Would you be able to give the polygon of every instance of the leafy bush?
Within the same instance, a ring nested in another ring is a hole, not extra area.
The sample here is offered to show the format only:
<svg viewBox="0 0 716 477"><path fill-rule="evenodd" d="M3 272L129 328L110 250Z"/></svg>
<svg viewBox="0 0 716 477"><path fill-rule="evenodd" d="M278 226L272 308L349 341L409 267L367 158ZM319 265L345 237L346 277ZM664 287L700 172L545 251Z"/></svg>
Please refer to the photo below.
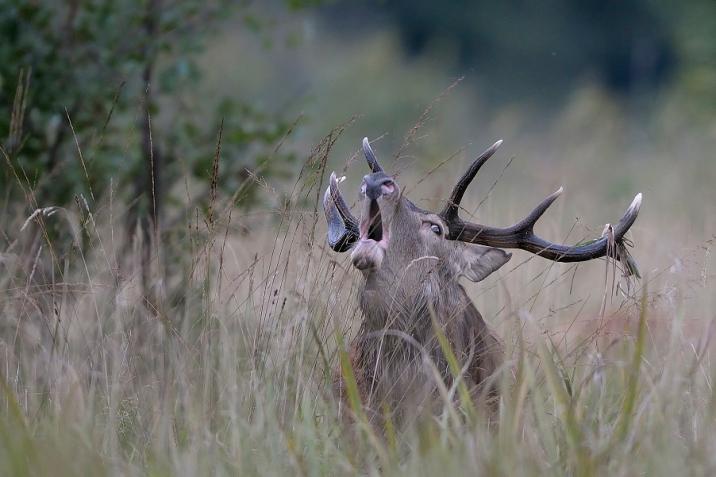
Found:
<svg viewBox="0 0 716 477"><path fill-rule="evenodd" d="M224 100L221 109L196 113L182 104L182 93L198 86L202 76L193 59L203 49L203 41L220 25L221 19L244 10L225 0L180 2L142 1L72 1L68 2L4 0L0 13L0 33L5 40L0 44L0 130L9 132L2 146L40 204L67 204L77 195L98 200L108 191L111 180L120 191L130 191L139 211L147 211L150 198L161 203L180 174L189 171L196 179L208 180L219 124L224 121L223 149L231 158L231 169L219 185L234 191L261 162L263 175L279 172L291 155L274 157L270 165L264 159L286 133L292 122L274 114L257 111L249 101ZM4 191L17 183L9 167L0 178Z"/></svg>

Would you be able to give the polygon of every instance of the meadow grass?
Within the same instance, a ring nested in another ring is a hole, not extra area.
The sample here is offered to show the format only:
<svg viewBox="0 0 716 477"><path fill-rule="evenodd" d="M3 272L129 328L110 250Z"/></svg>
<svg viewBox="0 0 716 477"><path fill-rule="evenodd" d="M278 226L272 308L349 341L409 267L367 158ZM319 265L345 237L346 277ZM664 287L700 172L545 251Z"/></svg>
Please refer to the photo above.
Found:
<svg viewBox="0 0 716 477"><path fill-rule="evenodd" d="M235 210L232 198L214 197L208 209L185 210L178 226L143 244L143 234L124 231L126 206L116 199L51 208L54 204L9 204L4 208L0 285L0 475L509 475L712 475L716 472L712 348L714 280L709 263L714 237L682 238L688 222L701 219L707 231L713 221L711 205L685 196L692 217L654 189L645 191L644 210L631 235L644 278L627 286L615 268L603 260L584 265L558 265L518 252L502 271L467 290L505 347L506 362L497 377L501 391L497 415L487 416L474 406L460 381L445 392L443 413L408 429L372 429L361 411L344 348L361 320L355 298L360 277L346 258L327 248L320 199L328 177L326 166L335 135L317 145L292 184L282 189L273 209ZM557 206L539 223L546 237L562 237L575 227L570 218L580 206L586 221L596 213L619 217L622 206L585 184L571 202ZM551 189L551 175L537 170L526 183L519 173L507 199L491 197L480 209L481 217L500 217L498 226L514 220ZM440 181L403 170L400 182L414 185L425 198L445 195ZM331 381L339 368L348 382L349 406L338 402L331 392ZM671 186L680 191L702 164L695 160ZM602 226L579 223L566 240L574 242ZM571 182L586 181L565 163L555 168ZM503 174L497 165L479 189L483 198L488 183ZM614 176L632 174L637 166L627 162ZM580 151L585 158L600 145L586 138L590 149ZM668 158L662 157L656 169L669 172Z"/></svg>

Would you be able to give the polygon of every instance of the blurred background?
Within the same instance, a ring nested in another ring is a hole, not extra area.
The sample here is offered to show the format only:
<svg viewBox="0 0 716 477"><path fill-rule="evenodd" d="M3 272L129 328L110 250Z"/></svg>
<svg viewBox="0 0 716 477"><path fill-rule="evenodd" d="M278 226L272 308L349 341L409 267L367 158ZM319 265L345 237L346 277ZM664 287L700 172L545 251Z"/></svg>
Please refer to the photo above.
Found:
<svg viewBox="0 0 716 477"><path fill-rule="evenodd" d="M1 175L4 230L39 207L68 206L104 212L121 203L112 224L128 241L138 230L148 242L184 233L188 216L200 211L211 219L211 201L220 198L238 210L230 227L241 235L276 222L302 169L323 154L328 167L348 176L343 190L353 199L366 166L356 158L362 136L370 136L386 168L402 176L409 195L426 207L437 207L471 159L500 137L506 143L469 193L482 221L502 226L519 218L540 199L563 184L565 189L550 237L567 232L577 216L580 222L572 241L601 232L602 224L616 220L636 192L644 192L645 206L633 234L648 229L652 241L665 241L667 254L648 254L648 271L684 261L713 237L716 171L716 4L710 0L674 3L659 0L507 2L398 0L392 1L325 0L245 1L28 1L2 0L0 11L0 128L6 166Z"/></svg>

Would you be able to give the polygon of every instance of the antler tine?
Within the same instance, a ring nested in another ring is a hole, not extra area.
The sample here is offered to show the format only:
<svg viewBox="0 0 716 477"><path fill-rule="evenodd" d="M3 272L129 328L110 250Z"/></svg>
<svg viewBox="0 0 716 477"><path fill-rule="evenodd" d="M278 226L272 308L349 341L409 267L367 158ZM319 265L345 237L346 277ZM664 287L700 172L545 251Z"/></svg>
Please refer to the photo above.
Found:
<svg viewBox="0 0 716 477"><path fill-rule="evenodd" d="M532 230L535 224L552 204L563 192L563 187L560 187L559 189L546 198L524 219L513 226L513 229L523 231Z"/></svg>
<svg viewBox="0 0 716 477"><path fill-rule="evenodd" d="M375 154L370 145L370 143L367 137L364 137L362 143L363 152L366 159L370 168L373 173L378 172L384 171L378 162Z"/></svg>
<svg viewBox="0 0 716 477"><path fill-rule="evenodd" d="M478 157L460 179L455 186L448 201L440 215L447 221L457 218L460 203L467 188L474 178L481 167L496 151L501 145L503 141L500 139Z"/></svg>

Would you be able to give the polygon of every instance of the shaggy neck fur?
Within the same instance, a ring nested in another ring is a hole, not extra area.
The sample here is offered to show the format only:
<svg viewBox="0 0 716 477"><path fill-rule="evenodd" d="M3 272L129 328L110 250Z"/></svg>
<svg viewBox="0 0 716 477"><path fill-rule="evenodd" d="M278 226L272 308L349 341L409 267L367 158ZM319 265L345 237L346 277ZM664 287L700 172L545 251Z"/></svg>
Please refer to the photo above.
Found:
<svg viewBox="0 0 716 477"><path fill-rule="evenodd" d="M467 370L465 378L474 390L494 371L499 361L500 347L497 341L489 332L481 316L469 299L450 263L449 243L443 253L435 254L436 250L426 250L424 243L415 234L414 216L398 205L390 216L393 239L381 267L365 274L365 282L360 292L360 306L364 316L364 321L353 345L352 358L364 404L379 415L385 407L401 413L410 408L416 414L428 409L434 410L437 379L442 379L447 386L454 380L435 334L436 325L446 335L461 366ZM419 251L417 258L407 258L401 251Z"/></svg>

